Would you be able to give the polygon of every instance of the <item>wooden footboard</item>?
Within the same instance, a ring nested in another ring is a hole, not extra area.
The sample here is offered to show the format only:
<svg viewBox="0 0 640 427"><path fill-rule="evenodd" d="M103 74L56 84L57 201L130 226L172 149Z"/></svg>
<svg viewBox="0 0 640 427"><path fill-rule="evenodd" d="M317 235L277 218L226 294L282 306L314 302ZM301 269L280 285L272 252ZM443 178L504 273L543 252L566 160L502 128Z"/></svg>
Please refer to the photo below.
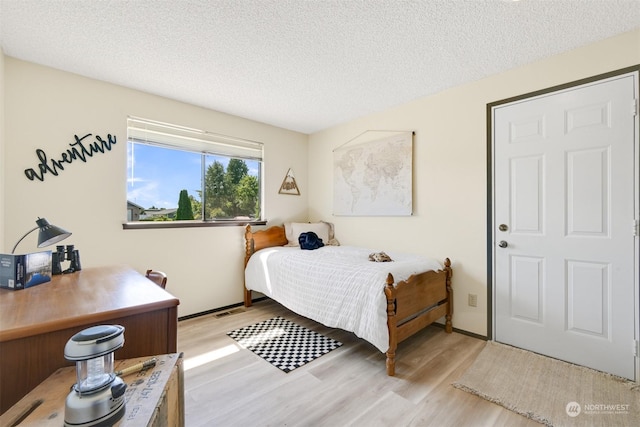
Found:
<svg viewBox="0 0 640 427"><path fill-rule="evenodd" d="M436 271L428 271L411 276L407 280L394 284L394 277L389 273L384 290L387 301L387 322L389 333L389 345L386 355L387 374L391 376L395 375L395 362L396 350L399 343L439 319L445 317L445 332L452 333L452 324L453 302L451 283L452 270L450 261L447 257L444 262L444 269ZM286 245L288 243L283 226L274 226L264 230L253 232L248 224L245 230L245 267L253 253L263 248ZM252 293L244 286L244 303L247 308L252 304Z"/></svg>
<svg viewBox="0 0 640 427"><path fill-rule="evenodd" d="M452 333L453 300L452 295L451 280L452 272L450 259L446 258L444 262L444 269L437 271L427 271L410 277L405 281L401 281L395 286L393 276L389 273L385 289L385 293L387 300L387 321L389 332L389 348L386 354L386 360L387 374L391 376L395 375L395 358L397 345L401 342L440 318L445 317L445 332Z"/></svg>

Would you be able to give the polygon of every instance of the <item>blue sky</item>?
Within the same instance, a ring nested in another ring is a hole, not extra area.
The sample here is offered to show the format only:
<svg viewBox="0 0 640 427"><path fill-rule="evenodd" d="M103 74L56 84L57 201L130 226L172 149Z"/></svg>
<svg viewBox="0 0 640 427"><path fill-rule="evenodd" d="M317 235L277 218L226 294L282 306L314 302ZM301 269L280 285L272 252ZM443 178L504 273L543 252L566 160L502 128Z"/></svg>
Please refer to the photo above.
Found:
<svg viewBox="0 0 640 427"><path fill-rule="evenodd" d="M177 208L180 191L186 189L190 195L200 200L200 196L197 191L201 189L201 154L197 153L141 144L129 144L127 146L128 153L127 186L127 200L146 208L154 207L159 208ZM212 164L214 160L218 160L226 169L229 158L225 157L209 155L206 164ZM250 175L258 175L257 162L247 161ZM134 145L133 157L131 152Z"/></svg>
<svg viewBox="0 0 640 427"><path fill-rule="evenodd" d="M128 144L127 196L127 200L146 208L154 206L158 208L177 208L179 194L182 189L186 189L190 194L199 199L199 194L195 191L201 189L201 158L200 154L139 144L135 144L132 158L131 153L132 145Z"/></svg>

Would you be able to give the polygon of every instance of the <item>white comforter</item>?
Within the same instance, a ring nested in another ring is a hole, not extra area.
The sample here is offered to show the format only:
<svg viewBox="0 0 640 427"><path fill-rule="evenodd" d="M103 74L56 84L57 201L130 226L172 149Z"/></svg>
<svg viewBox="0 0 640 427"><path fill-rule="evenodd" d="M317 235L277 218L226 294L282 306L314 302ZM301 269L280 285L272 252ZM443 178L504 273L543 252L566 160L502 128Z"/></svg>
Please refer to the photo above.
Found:
<svg viewBox="0 0 640 427"><path fill-rule="evenodd" d="M297 247L273 247L260 250L250 258L245 271L245 284L248 289L263 293L295 312L328 326L347 330L368 341L383 352L387 352L389 340L384 289L388 272L392 273L396 283L406 279L413 274L429 270L437 270L443 267L438 261L419 256L387 252L394 262L372 262L367 259L372 250L347 246L325 246L315 250L302 250Z"/></svg>

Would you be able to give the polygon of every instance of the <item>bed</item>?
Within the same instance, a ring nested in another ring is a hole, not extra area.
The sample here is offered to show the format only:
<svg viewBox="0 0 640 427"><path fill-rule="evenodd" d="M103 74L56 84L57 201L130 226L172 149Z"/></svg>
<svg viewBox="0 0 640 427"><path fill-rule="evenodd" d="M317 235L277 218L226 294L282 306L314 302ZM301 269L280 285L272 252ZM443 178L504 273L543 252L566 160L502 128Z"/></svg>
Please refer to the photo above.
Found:
<svg viewBox="0 0 640 427"><path fill-rule="evenodd" d="M339 245L333 236L333 229L330 223L289 223L254 232L249 224L245 230L245 288L244 303L247 308L252 305L252 291L260 292L299 314L328 326L347 330L368 341L386 355L386 371L389 376L395 375L396 351L399 343L441 318L445 320L444 328L446 333L452 333L453 301L451 283L452 270L450 260L446 258L443 264L420 256L388 252L394 262L372 262L368 259L369 249ZM328 244L316 250L301 250L296 241L301 230L316 231Z"/></svg>

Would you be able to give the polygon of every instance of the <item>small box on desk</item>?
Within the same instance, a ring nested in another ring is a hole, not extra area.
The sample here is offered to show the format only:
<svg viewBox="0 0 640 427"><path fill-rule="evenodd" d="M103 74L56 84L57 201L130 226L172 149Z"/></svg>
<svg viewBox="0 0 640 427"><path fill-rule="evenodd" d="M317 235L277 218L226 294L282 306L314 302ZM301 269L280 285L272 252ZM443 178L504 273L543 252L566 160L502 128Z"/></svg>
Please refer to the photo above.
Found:
<svg viewBox="0 0 640 427"><path fill-rule="evenodd" d="M0 288L16 290L23 289L51 281L52 251L39 252L21 255L5 254L0 254Z"/></svg>

